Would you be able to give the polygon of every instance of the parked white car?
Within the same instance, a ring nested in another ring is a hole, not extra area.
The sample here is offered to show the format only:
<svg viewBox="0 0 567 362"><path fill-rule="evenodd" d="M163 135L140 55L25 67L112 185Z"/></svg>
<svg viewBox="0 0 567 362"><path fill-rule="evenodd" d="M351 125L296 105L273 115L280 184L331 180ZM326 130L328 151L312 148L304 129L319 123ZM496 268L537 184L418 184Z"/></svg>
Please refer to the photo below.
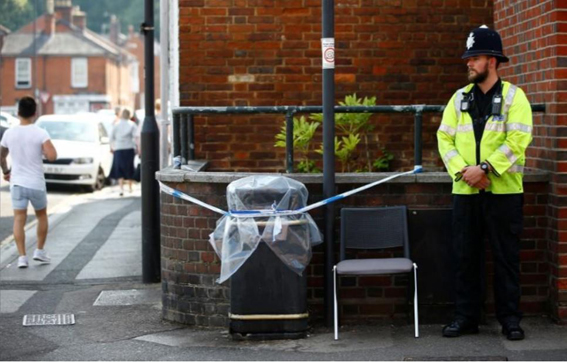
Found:
<svg viewBox="0 0 567 362"><path fill-rule="evenodd" d="M20 124L20 120L16 117L6 112L0 112L0 121L2 121L7 122L7 123L9 127L13 127Z"/></svg>
<svg viewBox="0 0 567 362"><path fill-rule="evenodd" d="M36 121L36 125L46 130L50 136L59 156L55 162L44 161L44 172L47 183L82 185L87 186L90 191L101 189L109 176L112 165L112 155L110 151L109 136L102 122L101 118L94 114L82 114L72 115L50 115L42 116Z"/></svg>
<svg viewBox="0 0 567 362"><path fill-rule="evenodd" d="M9 128L19 125L20 122L18 118L11 115L5 112L0 112L0 139L3 137L3 133Z"/></svg>

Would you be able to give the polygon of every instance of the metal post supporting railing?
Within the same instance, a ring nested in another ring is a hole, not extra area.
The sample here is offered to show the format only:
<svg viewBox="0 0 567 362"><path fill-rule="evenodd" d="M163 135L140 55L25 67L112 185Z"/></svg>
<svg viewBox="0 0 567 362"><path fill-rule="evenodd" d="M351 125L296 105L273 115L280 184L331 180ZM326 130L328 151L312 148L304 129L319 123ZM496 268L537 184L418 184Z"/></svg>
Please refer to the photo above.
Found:
<svg viewBox="0 0 567 362"><path fill-rule="evenodd" d="M286 112L286 173L293 173L294 167L293 165L294 161L294 155L293 134L294 130L293 117L293 112Z"/></svg>
<svg viewBox="0 0 567 362"><path fill-rule="evenodd" d="M182 115L177 113L173 113L173 157L179 156L181 153L181 148L180 129L181 117Z"/></svg>
<svg viewBox="0 0 567 362"><path fill-rule="evenodd" d="M187 118L187 137L189 149L188 150L188 156L187 160L195 160L195 154L194 133L194 128L193 115L189 114Z"/></svg>
<svg viewBox="0 0 567 362"><path fill-rule="evenodd" d="M422 113L418 111L414 116L414 166L422 166Z"/></svg>
<svg viewBox="0 0 567 362"><path fill-rule="evenodd" d="M186 162L188 159L188 149L187 151L188 145L188 134L187 129L188 124L187 120L188 116L187 114L182 114L181 116L180 129L179 134L180 132L180 139L181 147L180 152L182 159Z"/></svg>

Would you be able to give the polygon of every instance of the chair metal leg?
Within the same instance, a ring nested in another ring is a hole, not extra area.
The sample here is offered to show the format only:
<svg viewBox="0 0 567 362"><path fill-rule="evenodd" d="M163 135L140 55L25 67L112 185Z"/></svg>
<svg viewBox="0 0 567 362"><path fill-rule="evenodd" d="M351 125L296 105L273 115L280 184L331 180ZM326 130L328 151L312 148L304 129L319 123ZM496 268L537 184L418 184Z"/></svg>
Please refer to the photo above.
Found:
<svg viewBox="0 0 567 362"><path fill-rule="evenodd" d="M334 294L334 339L338 341L338 317L337 286L337 275L336 268L337 270L336 264L333 268Z"/></svg>
<svg viewBox="0 0 567 362"><path fill-rule="evenodd" d="M415 334L415 338L419 338L419 331L418 310L418 295L417 274L417 266L414 262L413 264L414 274L414 322Z"/></svg>

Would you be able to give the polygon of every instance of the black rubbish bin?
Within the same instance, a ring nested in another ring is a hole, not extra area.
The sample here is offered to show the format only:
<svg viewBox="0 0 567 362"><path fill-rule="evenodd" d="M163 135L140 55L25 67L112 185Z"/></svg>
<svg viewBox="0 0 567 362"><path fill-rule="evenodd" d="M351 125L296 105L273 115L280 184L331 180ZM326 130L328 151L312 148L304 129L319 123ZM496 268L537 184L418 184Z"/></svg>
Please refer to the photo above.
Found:
<svg viewBox="0 0 567 362"><path fill-rule="evenodd" d="M230 332L234 339L292 339L305 337L308 327L307 292L307 279L305 273L301 276L295 273L284 264L265 243L261 242L255 251L236 273L231 278L230 309Z"/></svg>
<svg viewBox="0 0 567 362"><path fill-rule="evenodd" d="M230 333L233 339L292 339L305 337L308 329L307 280L305 269L311 259L311 245L321 242L321 237L315 223L308 214L289 215L240 219L229 217L217 227L217 237L222 231L225 244L221 247L230 249L235 260L247 253L244 263L239 263L230 274ZM227 189L227 197L230 210L240 211L263 210L296 210L304 206L307 201L308 193L306 187L300 182L280 176L251 176L231 183ZM231 265L231 258L221 259L222 264Z"/></svg>

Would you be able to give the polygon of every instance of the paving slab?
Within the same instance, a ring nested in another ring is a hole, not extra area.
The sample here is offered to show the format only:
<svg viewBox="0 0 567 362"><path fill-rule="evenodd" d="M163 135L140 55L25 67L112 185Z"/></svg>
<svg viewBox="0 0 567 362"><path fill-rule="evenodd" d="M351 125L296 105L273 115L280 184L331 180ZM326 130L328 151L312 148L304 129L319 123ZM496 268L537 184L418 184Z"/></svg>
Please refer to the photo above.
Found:
<svg viewBox="0 0 567 362"><path fill-rule="evenodd" d="M77 280L88 279L111 278L137 276L141 275L142 271L142 265L141 261L142 255L141 246L142 244L140 232L141 228L141 211L136 211L125 216L112 233L105 244L99 249L91 260L81 271L76 278Z"/></svg>
<svg viewBox="0 0 567 362"><path fill-rule="evenodd" d="M102 291L93 305L96 306L122 306L144 304L155 304L161 302L161 289L146 289L138 290L135 289L131 290L124 290Z"/></svg>
<svg viewBox="0 0 567 362"><path fill-rule="evenodd" d="M20 307L30 298L36 293L36 291L24 290L0 290L0 313L13 313L17 312Z"/></svg>

